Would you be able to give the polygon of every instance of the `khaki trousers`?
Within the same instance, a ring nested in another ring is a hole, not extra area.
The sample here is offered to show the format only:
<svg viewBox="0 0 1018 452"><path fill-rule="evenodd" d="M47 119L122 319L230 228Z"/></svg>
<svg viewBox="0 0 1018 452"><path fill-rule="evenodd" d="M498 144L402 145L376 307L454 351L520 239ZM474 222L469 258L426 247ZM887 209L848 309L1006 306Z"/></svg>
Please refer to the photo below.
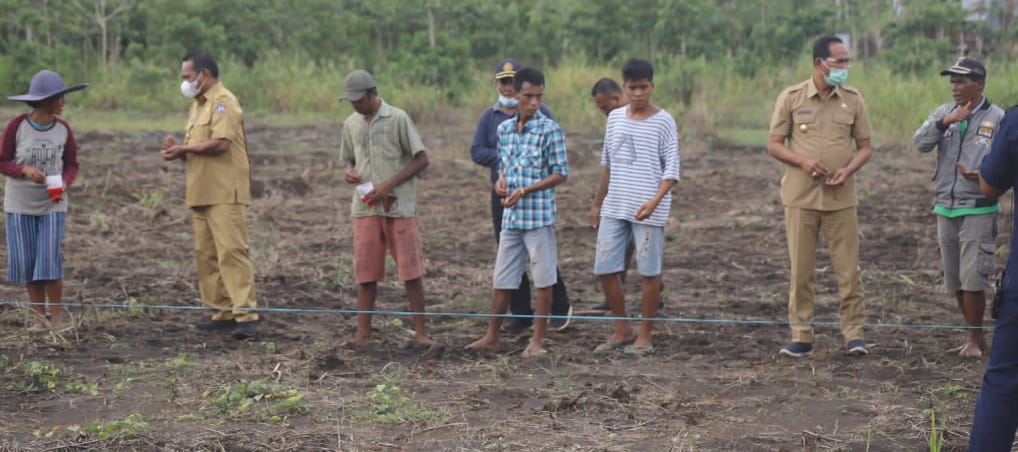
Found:
<svg viewBox="0 0 1018 452"><path fill-rule="evenodd" d="M233 319L239 322L258 321L258 314L251 311L235 311L230 308L256 308L253 269L249 254L246 221L244 215L246 207L239 203L192 207L192 217L195 234L195 254L200 294L204 304L216 310L212 317L215 321Z"/></svg>
<svg viewBox="0 0 1018 452"><path fill-rule="evenodd" d="M796 324L796 322L812 322L814 312L814 281L817 244L821 227L828 246L837 280L841 302L839 320L843 325L841 329L846 342L857 339L863 339L863 325L865 318L863 303L864 297L858 260L859 248L857 209L853 207L835 211L822 211L790 207L785 207L786 232L791 266L790 271L789 317L793 342L813 342L813 326L808 324Z"/></svg>

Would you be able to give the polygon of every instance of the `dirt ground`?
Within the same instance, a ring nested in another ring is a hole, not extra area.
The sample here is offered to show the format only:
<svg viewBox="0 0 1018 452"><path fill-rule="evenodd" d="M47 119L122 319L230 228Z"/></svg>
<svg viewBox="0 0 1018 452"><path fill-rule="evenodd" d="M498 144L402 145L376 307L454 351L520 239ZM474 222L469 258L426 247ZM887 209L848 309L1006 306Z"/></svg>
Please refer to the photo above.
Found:
<svg viewBox="0 0 1018 452"><path fill-rule="evenodd" d="M372 344L357 353L342 347L354 334L353 317L335 313L270 313L263 316L258 341L238 342L221 333L198 332L189 325L205 316L199 311L156 309L155 305L198 306L189 212L183 205L183 167L177 162L165 163L156 156L161 133L79 133L81 173L70 193L71 208L65 242L66 294L76 327L61 332L29 333L25 308L0 306L0 450L502 450L657 451L928 450L930 438L943 437L946 450L964 450L985 362L945 353L964 339L961 330L887 327L866 330L873 353L865 358L843 357L840 333L832 326L818 326L814 356L794 361L776 354L789 336L784 325L718 323L716 319L786 320L787 258L778 185L782 168L764 150L711 143L683 149L682 180L675 191L665 250L665 316L711 322L668 321L656 324L656 353L644 359L590 352L611 333L610 321L576 319L567 331L550 333L548 356L526 361L518 356L528 339L504 336L499 354L479 355L461 349L485 330L481 317L430 317L429 328L445 350L426 352L412 346L409 318L377 316ZM274 129L256 122L248 127L256 198L248 214L259 304L271 308L354 309L350 194L337 164L338 124ZM882 147L859 176L862 267L870 322L957 325L961 320L952 297L941 287L934 219L931 212L933 156ZM488 311L494 250L488 203L487 170L472 164L467 151L472 124L422 124L432 163L419 184L419 220L427 260L426 299L430 311L479 314ZM586 308L603 300L592 269L595 234L585 221L598 175L596 133L568 136L571 179L558 190L560 263L573 305ZM817 273L817 321L837 321L837 287L826 250L822 250ZM378 309L405 311L403 291L390 268L390 280L381 285ZM0 287L1 300L24 300L21 286ZM1009 241L1009 221L1001 220L1000 247ZM627 303L638 293L638 278L629 278ZM96 304L132 304L130 309L96 308Z"/></svg>

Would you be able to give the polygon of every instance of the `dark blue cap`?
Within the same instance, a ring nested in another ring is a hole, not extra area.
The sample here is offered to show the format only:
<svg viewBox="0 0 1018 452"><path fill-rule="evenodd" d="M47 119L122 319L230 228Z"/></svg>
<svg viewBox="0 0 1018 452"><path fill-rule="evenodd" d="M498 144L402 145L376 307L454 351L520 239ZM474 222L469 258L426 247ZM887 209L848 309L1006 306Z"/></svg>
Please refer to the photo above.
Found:
<svg viewBox="0 0 1018 452"><path fill-rule="evenodd" d="M512 58L507 58L498 63L495 70L495 79L514 77L515 73L522 67L518 61Z"/></svg>

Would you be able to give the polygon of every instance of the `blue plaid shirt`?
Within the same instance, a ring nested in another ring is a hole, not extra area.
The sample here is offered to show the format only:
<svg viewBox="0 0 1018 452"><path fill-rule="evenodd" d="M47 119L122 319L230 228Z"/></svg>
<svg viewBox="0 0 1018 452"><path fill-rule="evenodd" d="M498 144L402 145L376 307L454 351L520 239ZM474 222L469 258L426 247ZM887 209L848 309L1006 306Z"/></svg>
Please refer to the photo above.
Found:
<svg viewBox="0 0 1018 452"><path fill-rule="evenodd" d="M522 187L530 186L556 173L568 178L568 167L564 133L556 122L539 111L524 125L522 133L517 132L518 114L502 122L497 129L497 146L502 170L510 193ZM529 192L513 206L504 209L502 223L503 229L529 230L554 225L556 221L556 208L554 187L534 192Z"/></svg>

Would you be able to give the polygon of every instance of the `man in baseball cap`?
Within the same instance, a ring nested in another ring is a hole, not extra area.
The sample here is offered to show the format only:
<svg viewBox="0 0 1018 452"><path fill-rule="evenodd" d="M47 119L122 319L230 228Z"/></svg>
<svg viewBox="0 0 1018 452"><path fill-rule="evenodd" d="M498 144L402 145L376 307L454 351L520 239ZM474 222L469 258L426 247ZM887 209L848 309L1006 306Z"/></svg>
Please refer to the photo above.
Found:
<svg viewBox="0 0 1018 452"><path fill-rule="evenodd" d="M350 101L356 111L346 119L341 133L340 159L346 163L345 182L358 185L350 204L353 219L354 277L357 284L357 309L362 312L374 310L378 282L384 279L386 271L386 249L390 252L396 264L398 278L404 283L411 311L419 313L425 311L423 288L424 260L416 216L417 195L416 184L417 176L429 165L426 149L414 123L406 112L384 102L378 95L374 78L366 70L355 70L346 77L342 99ZM356 336L349 346L356 349L370 338L371 314L358 314ZM421 346L438 347L426 334L424 315L414 315L415 341Z"/></svg>
<svg viewBox="0 0 1018 452"><path fill-rule="evenodd" d="M954 295L966 324L971 326L962 345L950 350L963 357L981 358L990 352L982 331L986 293L992 286L997 217L1000 207L996 197L988 197L981 190L979 180L979 166L989 152L1004 111L989 101L983 93L987 69L980 61L964 56L947 69L940 72L941 76L949 76L952 101L943 104L933 111L915 133L913 139L919 152L929 152L936 148L937 162L935 174L935 213L945 286Z"/></svg>
<svg viewBox="0 0 1018 452"><path fill-rule="evenodd" d="M941 76L955 75L968 76L971 78L981 80L986 78L986 70L984 65L980 61L967 57L962 57L951 67L940 72Z"/></svg>

